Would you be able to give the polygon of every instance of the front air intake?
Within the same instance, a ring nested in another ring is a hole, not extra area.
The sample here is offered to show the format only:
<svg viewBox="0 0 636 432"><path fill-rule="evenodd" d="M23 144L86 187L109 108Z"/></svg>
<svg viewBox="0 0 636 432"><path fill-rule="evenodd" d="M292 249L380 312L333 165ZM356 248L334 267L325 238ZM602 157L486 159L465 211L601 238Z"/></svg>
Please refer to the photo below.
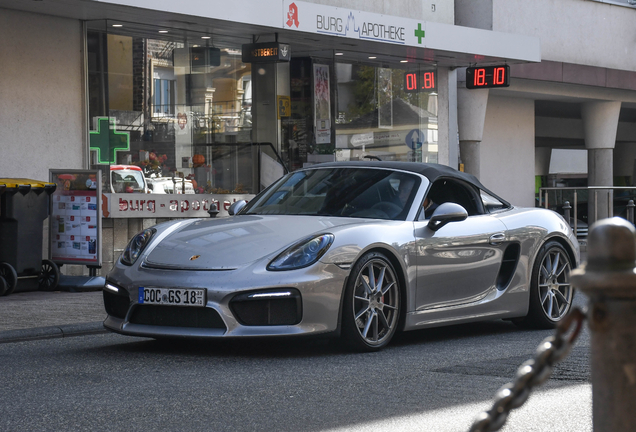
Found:
<svg viewBox="0 0 636 432"><path fill-rule="evenodd" d="M242 325L253 326L263 326L294 325L300 323L302 316L302 302L300 292L295 289L284 289L282 290L274 290L253 292L240 294L234 297L230 303L230 308L236 318Z"/></svg>

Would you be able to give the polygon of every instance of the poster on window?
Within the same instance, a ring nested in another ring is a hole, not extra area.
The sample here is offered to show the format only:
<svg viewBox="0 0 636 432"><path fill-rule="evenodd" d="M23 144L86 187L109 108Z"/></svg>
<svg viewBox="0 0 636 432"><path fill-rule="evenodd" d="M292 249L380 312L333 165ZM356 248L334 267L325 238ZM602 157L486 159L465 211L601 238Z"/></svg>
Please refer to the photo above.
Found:
<svg viewBox="0 0 636 432"><path fill-rule="evenodd" d="M50 181L57 184L56 190L51 197L51 205L49 223L49 253L50 259L59 264L78 264L94 266L101 266L101 174L99 170L52 170L50 172Z"/></svg>
<svg viewBox="0 0 636 432"><path fill-rule="evenodd" d="M315 117L316 144L327 144L331 142L331 127L330 123L331 115L329 75L329 65L314 64L314 89Z"/></svg>

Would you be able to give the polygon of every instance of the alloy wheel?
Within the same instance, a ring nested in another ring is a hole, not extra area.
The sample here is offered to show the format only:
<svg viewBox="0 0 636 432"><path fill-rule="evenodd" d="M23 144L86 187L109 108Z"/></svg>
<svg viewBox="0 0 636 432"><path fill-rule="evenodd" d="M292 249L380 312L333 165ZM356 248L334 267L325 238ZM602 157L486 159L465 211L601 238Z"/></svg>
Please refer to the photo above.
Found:
<svg viewBox="0 0 636 432"><path fill-rule="evenodd" d="M542 261L538 276L538 292L540 302L546 317L552 321L559 321L570 309L573 296L573 289L570 283L570 263L568 259L560 248L551 248L545 255Z"/></svg>
<svg viewBox="0 0 636 432"><path fill-rule="evenodd" d="M353 310L355 325L361 338L370 346L382 345L386 340L391 338L398 323L399 303L399 289L395 274L392 269L383 259L372 259L364 265L357 277L353 292Z"/></svg>

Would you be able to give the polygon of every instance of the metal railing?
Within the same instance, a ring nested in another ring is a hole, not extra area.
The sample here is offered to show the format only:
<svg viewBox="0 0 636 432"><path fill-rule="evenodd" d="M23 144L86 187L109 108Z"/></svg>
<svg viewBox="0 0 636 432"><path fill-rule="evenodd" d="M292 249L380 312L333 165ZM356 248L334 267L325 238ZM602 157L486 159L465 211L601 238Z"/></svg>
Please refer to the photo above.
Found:
<svg viewBox="0 0 636 432"><path fill-rule="evenodd" d="M588 225L599 219L599 197L606 202L601 204L607 206L607 214L602 217L614 217L615 199L615 191L622 192L632 191L622 197L628 197L632 196L636 199L636 186L591 186L587 187L543 187L539 189L539 206L555 210L562 209L567 222L571 224L574 232L578 234L579 212L579 204L584 202L593 204L591 211L588 208ZM633 199L625 201L626 213L625 218L634 224L634 204ZM570 212L567 210L572 210L572 222L570 219ZM578 201L583 194L583 201ZM554 200L550 200L551 192ZM620 194L616 198L621 198Z"/></svg>

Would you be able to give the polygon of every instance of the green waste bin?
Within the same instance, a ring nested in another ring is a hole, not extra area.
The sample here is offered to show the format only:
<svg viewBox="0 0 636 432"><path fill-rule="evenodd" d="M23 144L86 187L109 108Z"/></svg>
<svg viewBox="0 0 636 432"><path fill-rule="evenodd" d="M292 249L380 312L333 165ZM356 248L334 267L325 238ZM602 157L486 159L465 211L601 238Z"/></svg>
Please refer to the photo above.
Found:
<svg viewBox="0 0 636 432"><path fill-rule="evenodd" d="M56 184L37 180L17 178L0 178L0 295L8 295L18 288L19 291L27 291L31 289L54 289L59 281L59 270L56 264L49 260L42 260L43 224L49 215L50 195L56 190Z"/></svg>

